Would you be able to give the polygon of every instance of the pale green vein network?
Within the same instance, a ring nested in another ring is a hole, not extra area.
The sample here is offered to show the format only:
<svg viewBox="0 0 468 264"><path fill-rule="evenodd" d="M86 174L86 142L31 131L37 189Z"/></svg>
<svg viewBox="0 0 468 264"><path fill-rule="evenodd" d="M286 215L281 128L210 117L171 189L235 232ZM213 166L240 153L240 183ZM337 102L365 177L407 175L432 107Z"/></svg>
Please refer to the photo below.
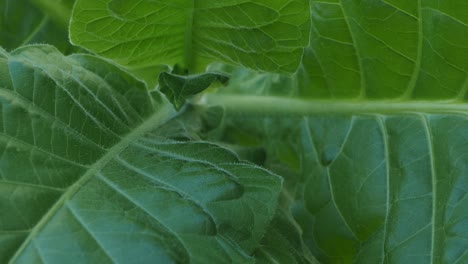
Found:
<svg viewBox="0 0 468 264"><path fill-rule="evenodd" d="M109 0L98 2L87 0L78 0L72 15L71 30L71 40L76 44L115 60L131 68L150 66L161 64L182 64L192 72L203 71L206 65L216 61L238 64L261 71L275 71L293 74L299 64L303 47L307 45L309 36L310 15L308 11L309 3L301 0L247 1L235 0L226 2L192 1L177 1L170 4L156 1L142 0L131 4L121 0ZM92 11L99 19L86 15Z"/></svg>
<svg viewBox="0 0 468 264"><path fill-rule="evenodd" d="M205 213L209 214L209 212L207 208L199 201L194 197L189 194L186 193L181 190L178 190L176 186L174 186L169 183L165 182L162 180L156 180L157 182L166 188L175 192L181 196L186 198L194 202L195 205L201 208L204 212ZM118 162L127 168L132 170L145 177L149 179L151 179L151 175L149 175L143 170L139 169L121 158L117 156L116 159ZM182 160L185 158L183 157L178 156L178 157L174 159L178 159ZM216 168L216 165L212 164L209 164L212 166ZM150 151L152 150L154 149L150 149Z"/></svg>
<svg viewBox="0 0 468 264"><path fill-rule="evenodd" d="M461 263L467 262L467 222L466 155L468 112L466 93L468 74L468 6L465 2L428 0L422 1L379 0L375 1L311 1L312 24L310 44L305 53L300 67L292 78L270 74L255 74L240 70L231 78L229 87L216 93L204 95L201 102L226 107L227 114L224 138L232 144L256 145L265 148L267 155L265 166L284 174L287 181L296 183L295 201L291 205L291 210L303 231L302 237L318 259L326 263ZM350 122L358 132L350 134Z"/></svg>
<svg viewBox="0 0 468 264"><path fill-rule="evenodd" d="M90 139L81 134L69 126L61 120L56 118L49 113L41 109L36 105L30 103L18 94L4 88L0 90L0 95L5 98L19 105L27 111L32 114L37 114L46 119L53 121L57 124L64 130L86 142L92 144L102 150L106 150L102 146L98 145Z"/></svg>
<svg viewBox="0 0 468 264"><path fill-rule="evenodd" d="M153 138L145 138L178 115L168 101L155 91L150 94L145 88L144 84L116 66L96 57L88 55L63 56L52 46L39 45L25 47L7 55L8 63L2 66L9 70L0 93L2 100L1 173L0 188L10 195L0 196L0 202L5 205L5 216L0 219L1 233L9 233L0 242L0 260L9 263L63 261L74 261L81 255L80 261L99 262L126 262L133 254L150 249L141 259L166 261L197 262L215 261L222 263L228 259L240 263L248 263L253 260L249 255L255 249L274 213L281 186L280 178L260 168L240 161L235 154L214 144L203 142L175 142L160 134ZM94 245L99 248L91 254L84 244ZM119 249L129 243L133 245L124 252ZM210 251L197 251L197 245ZM239 215L242 220L234 219L232 215ZM75 243L82 240L85 244Z"/></svg>
<svg viewBox="0 0 468 264"><path fill-rule="evenodd" d="M67 190L55 204L34 228L12 258L10 262L14 263L17 258L21 255L27 246L31 243L46 224L55 216L56 212L62 208L78 191L113 159L133 142L156 127L157 127L173 117L171 114L173 112L172 108L166 105L146 121L126 136L122 138L120 142L108 150L106 154L92 165L80 179L70 187Z"/></svg>
<svg viewBox="0 0 468 264"><path fill-rule="evenodd" d="M465 225L467 204L465 183L466 156L463 150L467 143L465 135L468 128L468 119L465 111L453 109L446 112L426 109L418 109L395 111L363 111L348 109L340 111L327 111L325 105L319 110L291 112L281 115L258 102L263 111L254 112L228 108L230 135L235 135L242 125L249 133L262 139L269 157L288 164L287 147L298 148L297 157L300 163L306 164L301 174L304 178L297 183L305 188L296 195L296 203L303 204L311 218L302 219L302 213L296 216L303 229L305 241L315 241L309 245L317 258L325 263L336 261L362 263L405 263L411 261L426 263L452 263L456 258L461 264L465 259L466 239L468 235ZM307 130L298 135L296 131L307 123ZM307 142L315 142L313 149L303 145ZM277 144L285 145L285 150L277 150ZM329 159L326 163L320 162L324 155ZM360 199L369 203L354 203ZM293 101L284 100L290 105L295 105ZM448 202L456 197L458 203ZM369 132L361 135L355 131ZM384 163L379 159L380 155L384 157ZM356 146L356 141L365 144ZM341 146L335 150L330 146ZM365 193L365 197L359 197L360 193ZM256 124L270 124L263 127ZM287 180L292 175L285 174ZM348 120L345 126L342 120ZM370 175L359 175L366 172ZM332 246L328 241L334 241Z"/></svg>
<svg viewBox="0 0 468 264"><path fill-rule="evenodd" d="M175 235L179 241L179 242L183 242L182 241L175 231L172 230L167 226L163 224L163 221L149 212L145 207L121 190L110 181L106 179L103 175L99 174L95 177L97 177L104 182L109 186L117 193L123 197L130 202L134 204L140 209L142 210L149 215L150 215L156 219L161 225ZM103 249L105 252L105 248L101 246ZM110 260L111 259L113 258L109 256ZM98 241L98 239L95 240Z"/></svg>
<svg viewBox="0 0 468 264"><path fill-rule="evenodd" d="M299 83L307 85L297 87L301 92L300 96L315 98L359 98L412 100L410 99L453 99L463 87L468 74L467 51L468 20L463 14L467 12L465 3L445 2L441 4L437 0L419 1L380 0L357 3L350 1L311 1L312 11L312 30L311 43L303 60L302 66L299 70ZM352 74L359 73L359 79ZM313 52L314 56L308 55Z"/></svg>

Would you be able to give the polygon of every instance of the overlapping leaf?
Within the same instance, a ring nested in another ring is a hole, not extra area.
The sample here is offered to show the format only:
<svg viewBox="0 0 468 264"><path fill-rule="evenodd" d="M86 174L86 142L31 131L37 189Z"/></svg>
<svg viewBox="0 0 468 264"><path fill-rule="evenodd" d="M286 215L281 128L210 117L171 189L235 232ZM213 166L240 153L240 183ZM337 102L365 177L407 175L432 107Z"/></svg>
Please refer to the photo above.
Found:
<svg viewBox="0 0 468 264"><path fill-rule="evenodd" d="M166 2L147 0L132 1L116 0L97 1L91 0L79 0L75 6L71 28L71 38L74 43L133 68L147 67L159 64L173 65L180 63L192 70L203 70L206 65L214 61L222 61L246 66L252 68L267 71L294 72L299 64L303 49L308 43L310 21L309 2L300 0L274 0L246 1L235 0L223 1L189 1L181 0Z"/></svg>
<svg viewBox="0 0 468 264"><path fill-rule="evenodd" d="M250 263L255 260L251 257L276 209L277 198L281 187L281 178L250 164L241 162L232 152L212 144L200 142L178 142L164 138L157 130L174 116L175 112L166 100L157 92L149 93L143 84L127 73L100 59L86 55L63 56L56 49L49 46L32 46L19 49L10 54L2 51L0 59L0 95L1 113L0 148L2 153L0 161L0 262L25 263L63 263L78 262L99 263L132 262L138 259L138 263Z"/></svg>
<svg viewBox="0 0 468 264"><path fill-rule="evenodd" d="M231 77L231 91L207 99L215 104L224 104L227 108L227 128L223 139L231 143L265 147L267 154L265 165L297 183L292 194L296 200L290 206L303 231L303 238L316 257L324 263L462 263L468 262L468 232L467 167L466 152L468 128L468 107L465 102L468 81L468 4L460 1L388 1L312 1L312 27L311 44L296 75L292 77L269 74L259 75L241 71ZM257 87L256 91L249 91L248 87Z"/></svg>
<svg viewBox="0 0 468 264"><path fill-rule="evenodd" d="M371 263L385 261L391 263L420 262L429 263L463 263L467 261L468 233L466 226L468 206L466 183L468 179L465 172L467 168L466 152L468 127L468 119L465 114L453 113L428 114L424 113L413 113L384 115L368 113L352 115L317 115L282 118L265 118L261 121L239 116L230 118L232 123L226 136L232 141L239 142L246 136L255 137L266 146L269 160L266 165L274 171L281 163L301 175L296 186L296 203L294 213L303 230L303 237L317 258L326 263L344 262ZM281 170L283 176L295 175ZM277 127L276 132L272 132L272 127ZM246 124L251 124L251 128L246 128Z"/></svg>

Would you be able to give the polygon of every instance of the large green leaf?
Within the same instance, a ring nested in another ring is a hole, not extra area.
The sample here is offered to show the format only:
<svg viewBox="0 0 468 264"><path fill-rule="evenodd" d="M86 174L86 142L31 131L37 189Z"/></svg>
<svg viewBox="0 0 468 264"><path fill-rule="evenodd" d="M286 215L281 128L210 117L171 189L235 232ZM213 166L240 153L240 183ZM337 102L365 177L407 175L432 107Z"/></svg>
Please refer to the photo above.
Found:
<svg viewBox="0 0 468 264"><path fill-rule="evenodd" d="M90 55L74 55L66 57L50 46L29 46L10 53L0 51L0 102L1 106L0 161L0 263L112 263L117 262L162 263L250 263L254 261L252 255L274 214L281 185L280 178L256 166L243 162L232 152L212 144L201 142L179 142L168 139L158 130L176 115L172 107L158 92L149 93L143 84L115 66Z"/></svg>
<svg viewBox="0 0 468 264"><path fill-rule="evenodd" d="M385 261L391 263L465 263L468 259L468 231L466 223L468 219L467 172L468 119L465 113L441 112L437 114L419 113L389 114L372 111L364 114L328 114L290 115L286 118L277 117L249 118L250 113L239 116L230 115L227 138L239 144L247 135L252 143L254 137L266 147L268 155L266 166L274 171L280 163L301 175L296 186L294 213L303 230L303 237L317 258L325 263L373 263ZM284 176L295 175L276 170Z"/></svg>
<svg viewBox="0 0 468 264"><path fill-rule="evenodd" d="M72 47L69 42L67 29L72 7L74 0L62 0L58 1L46 0L2 0L0 3L0 46L8 50L12 50L23 45L35 43L45 43L54 45L63 52L68 52L72 51Z"/></svg>
<svg viewBox="0 0 468 264"><path fill-rule="evenodd" d="M231 143L257 147L262 146L267 150L265 166L286 177L286 181L296 181L290 208L301 227L304 240L317 258L324 263L468 263L468 162L466 148L468 144L468 106L466 99L468 83L468 4L464 1L404 1L390 0L344 1L311 1L313 22L310 47L306 51L302 64L295 76L291 77L274 74L253 74L243 70L233 71L229 90L223 89L219 95L209 95L205 99L214 104L223 104L226 108L226 128L223 139Z"/></svg>
<svg viewBox="0 0 468 264"><path fill-rule="evenodd" d="M91 0L78 0L74 9L71 27L71 38L74 43L133 68L147 67L159 64L173 65L179 63L192 70L203 70L205 66L213 61L222 61L246 66L252 68L267 71L293 72L296 70L303 52L303 48L308 42L310 20L309 3L302 0L267 0L247 1L239 0L217 1L198 0L194 1L178 0L169 2L148 0L136 1L114 0L97 1Z"/></svg>

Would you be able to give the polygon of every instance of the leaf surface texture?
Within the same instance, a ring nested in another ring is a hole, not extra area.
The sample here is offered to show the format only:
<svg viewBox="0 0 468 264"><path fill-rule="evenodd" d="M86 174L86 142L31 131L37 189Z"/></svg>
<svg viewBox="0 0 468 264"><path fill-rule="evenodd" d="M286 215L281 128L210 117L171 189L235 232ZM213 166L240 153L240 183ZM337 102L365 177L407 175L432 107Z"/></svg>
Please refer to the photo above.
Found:
<svg viewBox="0 0 468 264"><path fill-rule="evenodd" d="M116 0L97 1L91 0L78 0L74 10L71 27L71 38L74 43L85 47L97 53L115 60L132 68L137 68L160 64L174 65L178 63L191 70L203 70L206 65L212 62L221 60L228 63L239 64L255 69L266 71L294 72L299 64L303 49L308 43L310 20L309 1L295 0L274 0L248 1L232 0L215 2L203 0L189 1L181 0L166 2L147 0L132 1Z"/></svg>
<svg viewBox="0 0 468 264"><path fill-rule="evenodd" d="M0 220L0 262L25 263L58 263L71 262L108 263L118 262L169 263L253 263L252 255L275 211L281 184L280 178L256 166L243 162L232 152L210 143L173 141L158 133L158 129L174 118L176 113L167 101L157 91L149 92L143 84L121 69L93 56L76 54L66 57L50 46L29 46L10 53L1 52L0 69L5 77L0 80L1 120L0 147L1 151L0 202L2 213Z"/></svg>
<svg viewBox="0 0 468 264"><path fill-rule="evenodd" d="M282 175L291 187L289 193L291 200L289 207L302 229L302 237L319 261L326 263L464 263L468 261L468 231L466 224L468 217L466 150L468 127L466 96L468 73L468 4L460 1L311 1L312 23L310 47L306 49L301 66L293 77L276 74L259 75L242 69L233 69L226 66L212 66L231 72L230 87L206 98L212 103L225 105L227 115L226 129L222 139L232 144L241 144L251 147L264 147L266 152L265 166Z"/></svg>

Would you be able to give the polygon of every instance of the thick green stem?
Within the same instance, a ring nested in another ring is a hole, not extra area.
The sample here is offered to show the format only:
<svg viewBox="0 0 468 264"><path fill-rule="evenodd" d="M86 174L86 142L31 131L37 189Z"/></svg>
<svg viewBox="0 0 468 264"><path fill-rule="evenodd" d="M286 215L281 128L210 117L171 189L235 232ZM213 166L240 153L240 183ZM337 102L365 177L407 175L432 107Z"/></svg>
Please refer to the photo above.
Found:
<svg viewBox="0 0 468 264"><path fill-rule="evenodd" d="M222 105L231 114L254 114L277 115L302 115L325 114L388 114L411 113L468 113L468 104L460 102L450 101L410 101L370 100L366 101L360 100L307 100L267 96L217 95L219 94L206 94L202 100L211 105Z"/></svg>
<svg viewBox="0 0 468 264"><path fill-rule="evenodd" d="M70 6L68 6L62 1L40 0L31 0L31 2L39 8L60 26L64 29L68 30L69 21L71 16L71 10Z"/></svg>

